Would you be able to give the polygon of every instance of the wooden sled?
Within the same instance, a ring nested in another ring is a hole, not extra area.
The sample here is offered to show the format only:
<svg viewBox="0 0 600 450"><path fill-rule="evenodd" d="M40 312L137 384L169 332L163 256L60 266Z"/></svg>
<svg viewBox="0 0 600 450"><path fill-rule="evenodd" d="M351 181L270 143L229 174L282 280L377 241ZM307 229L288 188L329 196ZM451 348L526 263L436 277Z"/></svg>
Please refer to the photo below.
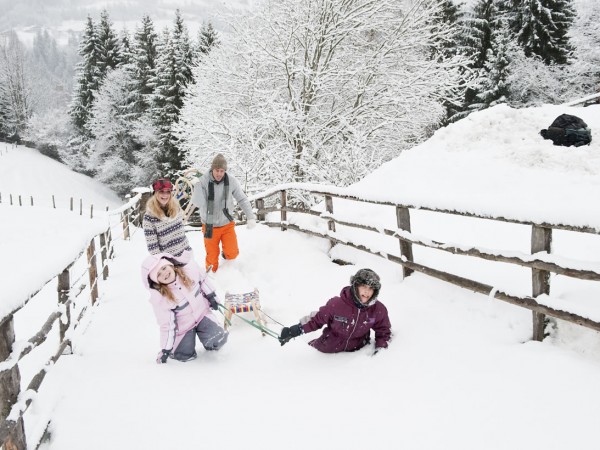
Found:
<svg viewBox="0 0 600 450"><path fill-rule="evenodd" d="M226 331L231 323L232 315L235 314L253 312L257 323L264 327L266 323L261 311L261 307L259 297L259 291L255 287L254 291L248 292L247 293L233 294L226 292L224 302L223 304L225 309L224 315L226 320L224 326ZM263 337L265 334L263 331L262 333Z"/></svg>

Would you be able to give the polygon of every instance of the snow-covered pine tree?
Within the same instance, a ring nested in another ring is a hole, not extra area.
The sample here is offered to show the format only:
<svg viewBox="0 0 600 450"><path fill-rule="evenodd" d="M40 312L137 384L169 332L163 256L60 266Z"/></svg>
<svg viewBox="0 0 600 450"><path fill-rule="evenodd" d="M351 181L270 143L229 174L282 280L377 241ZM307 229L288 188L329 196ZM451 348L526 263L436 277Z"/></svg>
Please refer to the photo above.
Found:
<svg viewBox="0 0 600 450"><path fill-rule="evenodd" d="M95 138L89 141L88 171L93 172L96 179L108 185L114 190L121 194L127 193L133 187L132 172L136 165L136 153L142 147L136 139L133 131L134 127L127 112L128 106L128 93L131 83L129 77L130 73L124 66L109 72L98 92L91 111L91 116L87 126L92 130Z"/></svg>
<svg viewBox="0 0 600 450"><path fill-rule="evenodd" d="M499 103L506 102L509 92L508 80L510 75L511 54L513 53L512 48L511 34L507 25L503 25L501 19L498 26L493 27L491 39L491 43L484 66L480 71L481 75L478 79L478 84L475 89L479 103L470 104L471 110L481 110Z"/></svg>
<svg viewBox="0 0 600 450"><path fill-rule="evenodd" d="M30 82L26 73L26 51L14 30L10 30L0 42L0 87L5 104L8 108L7 114L8 120L4 126L10 130L10 134L20 134L26 127L27 121L31 114L31 89Z"/></svg>
<svg viewBox="0 0 600 450"><path fill-rule="evenodd" d="M464 110L455 114L454 118L462 118L474 110L480 109L484 107L480 100L479 95L484 86L489 85L488 80L483 79L488 76L486 65L489 57L493 55L493 46L495 43L493 39L494 28L499 22L500 14L496 0L478 0L475 4L472 14L465 21L465 34L463 35L464 49L467 55L471 59L470 69L473 75L468 87L465 92Z"/></svg>
<svg viewBox="0 0 600 450"><path fill-rule="evenodd" d="M107 10L102 10L100 17L100 21L97 28L98 56L97 64L100 80L100 84L108 72L116 67L122 62L121 49L121 45L114 29Z"/></svg>
<svg viewBox="0 0 600 450"><path fill-rule="evenodd" d="M176 102L179 110L183 104L184 87L193 82L193 76L192 69L194 62L194 51L187 27L184 23L180 10L177 8L173 31L172 35L175 54L175 61L178 66L178 71L176 72L177 82L177 98Z"/></svg>
<svg viewBox="0 0 600 450"><path fill-rule="evenodd" d="M10 132L9 115L9 104L4 86L0 79L0 140L5 140L8 136Z"/></svg>
<svg viewBox="0 0 600 450"><path fill-rule="evenodd" d="M173 176L184 167L186 153L179 148L178 140L173 131L173 126L178 122L180 110L183 104L186 86L193 81L192 71L193 59L193 53L188 31L184 23L179 10L177 10L173 32L165 29L160 38L157 47L158 58L156 64L155 75L151 83L154 88L154 92L152 96L152 118L157 129L160 148L158 155L158 166L162 176Z"/></svg>
<svg viewBox="0 0 600 450"><path fill-rule="evenodd" d="M149 110L152 95L154 91L153 85L151 80L155 75L155 71L157 55L157 35L155 31L153 22L148 15L143 15L141 22L141 26L137 28L134 36L132 48L132 56L133 84L131 93L134 97L132 112L138 117Z"/></svg>
<svg viewBox="0 0 600 450"><path fill-rule="evenodd" d="M96 26L90 16L88 16L79 47L79 53L81 57L81 61L77 64L76 73L77 71L75 90L70 107L70 114L72 118L74 126L80 135L86 134L86 124L88 120L95 94L100 85L101 77L98 66L99 54L99 44Z"/></svg>
<svg viewBox="0 0 600 450"><path fill-rule="evenodd" d="M33 113L38 115L47 113L54 114L56 110L65 109L69 103L72 79L68 78L70 72L66 67L68 63L66 55L63 49L59 48L56 41L47 30L38 30L34 38L28 64L28 70L32 85L32 91L35 102L33 106Z"/></svg>
<svg viewBox="0 0 600 450"><path fill-rule="evenodd" d="M463 15L461 8L462 4L457 4L452 0L442 0L440 4L439 12L431 18L433 25L440 24L440 28L445 32L442 33L438 31L432 41L430 48L432 59L446 59L457 54L460 48L458 44L459 38L462 33L461 27L461 23Z"/></svg>
<svg viewBox="0 0 600 450"><path fill-rule="evenodd" d="M443 61L455 60L455 63L461 65L460 69L464 76L463 82L459 85L453 86L447 91L442 94L443 102L447 112L444 123L451 122L457 113L465 110L464 99L470 73L470 60L465 56L468 52L463 48L463 37L466 33L464 23L464 14L462 11L463 3L455 4L453 0L442 0L438 14L432 16L431 19L434 29L432 30L435 37L432 41L430 52L432 60L440 62ZM436 30L438 25L441 30ZM463 57L462 62L459 57Z"/></svg>
<svg viewBox="0 0 600 450"><path fill-rule="evenodd" d="M123 66L132 63L133 59L133 55L132 52L130 36L126 28L119 33L119 45L120 61L119 66Z"/></svg>
<svg viewBox="0 0 600 450"><path fill-rule="evenodd" d="M180 169L177 142L171 133L171 127L178 115L177 98L176 92L177 68L175 57L175 48L170 30L166 27L158 38L156 68L151 83L154 88L151 105L151 114L153 122L157 130L160 150L157 155L157 162L161 176L170 176Z"/></svg>
<svg viewBox="0 0 600 450"><path fill-rule="evenodd" d="M576 15L572 0L502 0L501 7L508 12L510 28L517 37L517 41L523 48L526 56L537 55L547 64L567 64L573 51L569 36L569 30L574 21Z"/></svg>
<svg viewBox="0 0 600 450"><path fill-rule="evenodd" d="M198 31L197 42L196 57L199 62L202 58L202 57L210 52L212 48L217 46L220 44L220 40L218 34L214 28L211 21L203 22L201 27Z"/></svg>

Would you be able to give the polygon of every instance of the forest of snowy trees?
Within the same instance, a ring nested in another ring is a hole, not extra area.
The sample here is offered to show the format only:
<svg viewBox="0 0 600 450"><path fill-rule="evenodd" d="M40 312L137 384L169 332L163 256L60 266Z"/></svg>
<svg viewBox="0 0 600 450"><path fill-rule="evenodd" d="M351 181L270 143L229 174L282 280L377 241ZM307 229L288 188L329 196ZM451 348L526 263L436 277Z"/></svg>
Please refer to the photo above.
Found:
<svg viewBox="0 0 600 450"><path fill-rule="evenodd" d="M449 0L264 0L249 12L222 18L228 30L218 33L208 21L191 37L181 11L174 11L170 26L158 30L149 14L141 17L133 32L115 29L107 9L97 18L88 16L82 34L60 47L47 31L39 30L31 46L24 45L12 29L0 35L0 140L21 140L124 193L159 176L172 176L189 167L206 168L216 151L227 155L232 167L251 191L276 182L305 181L347 185L430 136L436 129L471 113L504 102L516 108L544 103L556 103L597 92L600 87L600 4L574 0L474 0L469 6Z"/></svg>

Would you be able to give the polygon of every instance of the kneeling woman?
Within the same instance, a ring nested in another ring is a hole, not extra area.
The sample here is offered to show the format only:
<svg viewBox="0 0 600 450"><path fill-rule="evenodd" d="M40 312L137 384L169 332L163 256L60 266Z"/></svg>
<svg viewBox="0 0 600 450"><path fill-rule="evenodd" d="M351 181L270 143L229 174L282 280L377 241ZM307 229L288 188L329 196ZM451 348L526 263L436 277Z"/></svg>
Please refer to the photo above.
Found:
<svg viewBox="0 0 600 450"><path fill-rule="evenodd" d="M179 265L172 255L165 253L147 256L142 265L142 281L151 294L150 299L160 330L160 340L161 350L156 358L156 363L166 363L169 357L181 361L187 361L196 358L195 339L196 335L207 351L218 350L227 342L228 333L217 322L211 311L218 309L218 302L214 288L196 263L192 261L184 266Z"/></svg>

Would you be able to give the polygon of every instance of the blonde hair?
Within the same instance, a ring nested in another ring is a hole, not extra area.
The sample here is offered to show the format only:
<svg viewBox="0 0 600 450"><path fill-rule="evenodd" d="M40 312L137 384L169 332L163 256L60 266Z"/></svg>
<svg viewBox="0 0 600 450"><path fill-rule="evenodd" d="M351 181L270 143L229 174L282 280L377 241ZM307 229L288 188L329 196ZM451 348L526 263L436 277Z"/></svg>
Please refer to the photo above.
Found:
<svg viewBox="0 0 600 450"><path fill-rule="evenodd" d="M170 199L164 208L159 202L157 197L157 193L154 193L150 198L147 203L146 207L146 211L151 215L159 219L170 218L175 218L178 214L181 208L178 202L172 194Z"/></svg>
<svg viewBox="0 0 600 450"><path fill-rule="evenodd" d="M173 268L176 274L179 278L186 288L190 289L193 285L193 281L187 276L181 267L174 266ZM171 302L176 303L176 300L172 292L168 287L168 285L160 283L157 283L158 287L157 288L158 291Z"/></svg>

